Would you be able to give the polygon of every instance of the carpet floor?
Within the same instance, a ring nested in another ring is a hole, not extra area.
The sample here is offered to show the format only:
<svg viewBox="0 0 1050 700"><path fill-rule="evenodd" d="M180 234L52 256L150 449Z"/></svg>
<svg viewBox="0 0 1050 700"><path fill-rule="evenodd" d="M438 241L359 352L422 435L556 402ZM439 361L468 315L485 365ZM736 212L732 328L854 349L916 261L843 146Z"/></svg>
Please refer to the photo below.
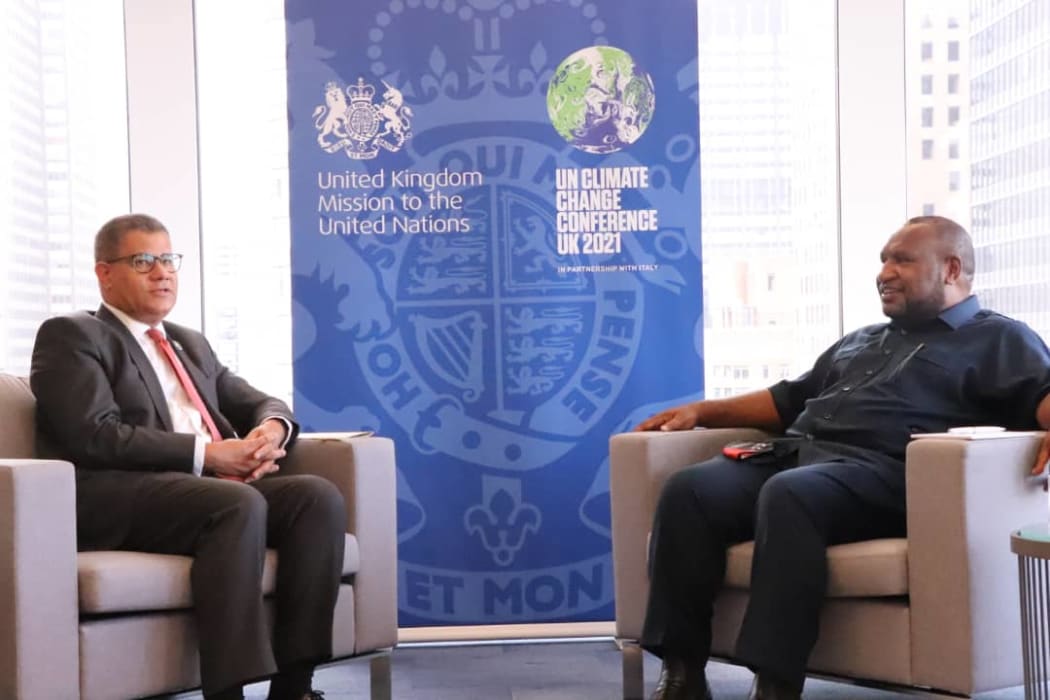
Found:
<svg viewBox="0 0 1050 700"><path fill-rule="evenodd" d="M393 699L398 700L615 700L621 699L620 653L610 639L578 642L544 643L504 643L452 646L400 646L392 654ZM324 691L326 700L361 700L369 697L369 664L367 660L343 662L320 668L315 675L315 688ZM919 693L906 693L817 679L808 679L803 694L804 700L887 700L912 697L946 697ZM753 675L744 667L712 661L706 670L716 700L746 700ZM1019 687L977 695L977 700L1024 700L1023 688ZM645 661L646 692L651 694L659 673L659 660L647 655ZM246 700L266 700L267 683L248 685L245 694ZM198 699L200 694L180 694L179 700Z"/></svg>

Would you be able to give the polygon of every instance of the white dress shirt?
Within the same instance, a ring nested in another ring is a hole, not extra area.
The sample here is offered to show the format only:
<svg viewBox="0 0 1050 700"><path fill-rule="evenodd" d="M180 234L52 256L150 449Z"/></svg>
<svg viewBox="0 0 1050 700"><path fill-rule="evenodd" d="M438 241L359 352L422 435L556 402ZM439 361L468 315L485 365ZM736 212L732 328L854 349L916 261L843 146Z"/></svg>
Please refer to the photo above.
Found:
<svg viewBox="0 0 1050 700"><path fill-rule="evenodd" d="M212 441L211 434L204 422L203 418L190 399L170 364L157 345L146 333L153 327L134 319L121 310L103 301L104 306L108 309L124 324L143 350L151 365L160 383L172 421L174 432L195 434L193 465L193 472L199 476L203 472L206 444ZM273 419L280 421L285 426L285 434L280 446L283 450L287 446L292 432L292 425L288 419L280 415L265 416L260 423ZM161 323L155 328L166 337L166 331Z"/></svg>
<svg viewBox="0 0 1050 700"><path fill-rule="evenodd" d="M160 383L172 422L174 432L195 434L193 469L195 474L200 475L203 469L206 444L212 441L211 435L200 414L186 393L174 370L154 341L147 335L147 331L152 327L134 319L121 310L107 303L102 303L124 324L140 346L148 359ZM156 329L166 336L163 325L159 324Z"/></svg>

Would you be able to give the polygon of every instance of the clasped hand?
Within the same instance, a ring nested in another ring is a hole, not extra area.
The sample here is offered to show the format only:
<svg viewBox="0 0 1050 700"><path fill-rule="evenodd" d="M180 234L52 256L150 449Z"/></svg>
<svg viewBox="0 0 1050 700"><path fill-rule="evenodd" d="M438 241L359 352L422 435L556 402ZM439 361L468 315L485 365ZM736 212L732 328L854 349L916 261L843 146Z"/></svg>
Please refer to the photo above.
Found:
<svg viewBox="0 0 1050 700"><path fill-rule="evenodd" d="M279 421L268 420L254 429L242 439L228 439L207 444L205 451L205 467L220 476L241 480L250 483L279 470L278 460L285 456L286 451L280 446L284 439L284 428Z"/></svg>

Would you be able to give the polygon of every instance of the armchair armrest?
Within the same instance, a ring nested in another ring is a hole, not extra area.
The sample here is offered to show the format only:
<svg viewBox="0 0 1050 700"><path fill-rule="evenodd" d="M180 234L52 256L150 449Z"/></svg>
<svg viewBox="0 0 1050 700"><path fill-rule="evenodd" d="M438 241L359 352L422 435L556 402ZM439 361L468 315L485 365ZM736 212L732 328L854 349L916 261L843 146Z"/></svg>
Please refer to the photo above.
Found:
<svg viewBox="0 0 1050 700"><path fill-rule="evenodd" d="M62 461L0 458L0 698L79 698L79 658L76 543L75 479L72 464Z"/></svg>
<svg viewBox="0 0 1050 700"><path fill-rule="evenodd" d="M312 474L321 476L333 482L344 496L348 516L347 531L356 536L361 554L361 570L354 576L355 620L355 653L393 646L397 638L397 535L396 512L396 467L393 441L387 438L363 437L345 440L334 439L314 440L300 437L281 464L281 472L287 474Z"/></svg>
<svg viewBox="0 0 1050 700"><path fill-rule="evenodd" d="M914 683L961 693L970 693L1019 684L1023 681L1017 571L1017 564L1009 548L1010 531L1047 518L1047 498L1038 479L1026 478L1034 462L1041 437L1031 435L987 440L922 439L913 441L907 448L906 467L909 584L912 626L912 665Z"/></svg>
<svg viewBox="0 0 1050 700"><path fill-rule="evenodd" d="M732 428L666 432L657 431L624 433L613 436L610 441L610 490L616 614L616 637L624 639L637 639L641 633L649 585L647 559L648 539L656 502L664 484L670 475L684 467L716 456L724 445L732 441L761 440L770 437L767 433L751 428Z"/></svg>

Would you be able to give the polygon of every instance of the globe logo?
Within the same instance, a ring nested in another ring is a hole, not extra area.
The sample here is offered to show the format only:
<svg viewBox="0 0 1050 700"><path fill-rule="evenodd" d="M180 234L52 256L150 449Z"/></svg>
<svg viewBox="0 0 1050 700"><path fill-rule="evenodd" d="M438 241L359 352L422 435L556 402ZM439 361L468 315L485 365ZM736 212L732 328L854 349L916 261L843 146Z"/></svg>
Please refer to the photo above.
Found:
<svg viewBox="0 0 1050 700"><path fill-rule="evenodd" d="M651 76L637 66L630 54L618 48L607 46L593 46L574 52L559 65L548 87L547 98L548 114L555 129L571 145L587 153L604 154L618 151L638 140L651 122L655 108L655 94Z"/></svg>

